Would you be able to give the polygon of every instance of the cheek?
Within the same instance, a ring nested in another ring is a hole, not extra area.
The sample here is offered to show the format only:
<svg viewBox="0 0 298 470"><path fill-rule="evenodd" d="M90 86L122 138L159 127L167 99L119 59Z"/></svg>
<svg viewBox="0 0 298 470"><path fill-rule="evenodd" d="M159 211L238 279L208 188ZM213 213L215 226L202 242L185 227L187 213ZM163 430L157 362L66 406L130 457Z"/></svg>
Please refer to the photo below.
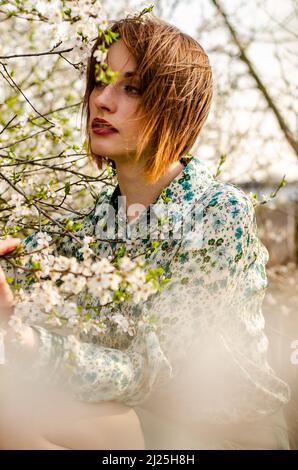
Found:
<svg viewBox="0 0 298 470"><path fill-rule="evenodd" d="M94 105L93 106L93 101L90 97L88 105L89 109L89 112L93 109Z"/></svg>
<svg viewBox="0 0 298 470"><path fill-rule="evenodd" d="M144 124L144 119L142 118L142 114L139 110L136 105L131 109L130 115L131 117L130 122L130 126L133 131L139 134L140 133L141 133L145 123Z"/></svg>
<svg viewBox="0 0 298 470"><path fill-rule="evenodd" d="M127 130L127 135L131 140L135 141L141 138L142 131L142 127L140 122L135 120L132 120L132 121L128 123Z"/></svg>

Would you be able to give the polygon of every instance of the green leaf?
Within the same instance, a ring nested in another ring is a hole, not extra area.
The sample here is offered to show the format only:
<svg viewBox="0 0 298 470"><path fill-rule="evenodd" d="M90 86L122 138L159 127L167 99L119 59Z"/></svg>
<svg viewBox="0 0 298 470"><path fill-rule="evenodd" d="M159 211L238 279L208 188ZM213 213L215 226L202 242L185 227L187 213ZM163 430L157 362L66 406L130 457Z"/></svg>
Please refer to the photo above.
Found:
<svg viewBox="0 0 298 470"><path fill-rule="evenodd" d="M65 225L65 229L69 231L72 231L74 226L74 222L72 220L68 220Z"/></svg>
<svg viewBox="0 0 298 470"><path fill-rule="evenodd" d="M73 231L75 231L75 232L80 230L82 228L82 224L79 222L75 222L73 225Z"/></svg>
<svg viewBox="0 0 298 470"><path fill-rule="evenodd" d="M71 186L69 182L68 181L65 185L64 189L65 195L69 195L70 194L70 190Z"/></svg>
<svg viewBox="0 0 298 470"><path fill-rule="evenodd" d="M157 323L157 318L158 318L156 314L154 313L150 316L149 320L149 324L151 324L152 325Z"/></svg>
<svg viewBox="0 0 298 470"><path fill-rule="evenodd" d="M219 176L221 172L221 168L224 163L225 162L227 158L227 154L221 154L220 156L220 160L215 174L213 175L214 177L215 178Z"/></svg>
<svg viewBox="0 0 298 470"><path fill-rule="evenodd" d="M139 18L147 13L153 12L152 11L155 5L153 4L152 4L142 10L137 16Z"/></svg>

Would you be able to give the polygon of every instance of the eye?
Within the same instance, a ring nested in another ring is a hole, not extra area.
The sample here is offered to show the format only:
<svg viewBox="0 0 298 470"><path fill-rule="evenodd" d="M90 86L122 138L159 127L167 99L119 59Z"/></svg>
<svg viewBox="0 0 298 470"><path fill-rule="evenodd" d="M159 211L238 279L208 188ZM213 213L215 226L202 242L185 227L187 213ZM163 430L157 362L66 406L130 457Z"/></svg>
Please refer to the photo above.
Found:
<svg viewBox="0 0 298 470"><path fill-rule="evenodd" d="M130 85L126 85L125 88L128 92L134 94L138 95L141 94L141 90L138 88Z"/></svg>

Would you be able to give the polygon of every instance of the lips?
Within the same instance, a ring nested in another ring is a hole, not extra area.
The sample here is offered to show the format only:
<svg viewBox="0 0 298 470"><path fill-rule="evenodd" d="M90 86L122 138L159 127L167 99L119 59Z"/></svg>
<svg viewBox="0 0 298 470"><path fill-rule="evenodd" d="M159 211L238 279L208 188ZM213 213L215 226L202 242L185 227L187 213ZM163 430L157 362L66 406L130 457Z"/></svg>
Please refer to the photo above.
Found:
<svg viewBox="0 0 298 470"><path fill-rule="evenodd" d="M94 118L92 121L92 130L96 130L103 129L109 130L114 132L118 132L109 122L103 119L99 118Z"/></svg>
<svg viewBox="0 0 298 470"><path fill-rule="evenodd" d="M97 127L99 128L93 128L92 131L94 134L99 135L108 135L115 134L119 131L114 130L110 128L101 128Z"/></svg>

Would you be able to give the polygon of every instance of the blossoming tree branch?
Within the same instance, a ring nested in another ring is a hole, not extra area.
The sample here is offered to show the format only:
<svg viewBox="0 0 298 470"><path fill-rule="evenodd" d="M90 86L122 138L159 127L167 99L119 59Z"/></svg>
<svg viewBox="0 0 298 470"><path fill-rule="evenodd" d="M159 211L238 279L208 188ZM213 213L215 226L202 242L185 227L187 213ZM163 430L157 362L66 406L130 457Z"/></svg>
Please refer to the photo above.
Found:
<svg viewBox="0 0 298 470"><path fill-rule="evenodd" d="M103 185L115 185L113 172L108 166L99 172L87 156L86 144L83 140L79 115L83 91L83 76L91 49L99 35L105 34L105 45L96 51L95 57L98 62L97 74L108 83L115 78L112 70L99 66L116 36L107 29L107 21L101 5L97 0L49 1L16 0L12 1L0 1L0 31L2 39L0 53L0 100L1 104L0 123L0 238L17 237L21 240L34 234L34 249L28 253L21 242L14 251L0 256L11 269L6 278L13 293L14 310L9 322L20 341L26 324L41 323L58 328L63 327L74 333L105 332L106 320L101 315L101 309L109 304L131 299L137 303L146 299L168 282L161 269L151 269L146 263L146 254L157 248L157 241L135 260L126 256L124 246L117 252L114 258L99 258L94 249L100 240L96 237L81 236L80 221L96 204ZM60 239L66 236L76 242L78 256L64 256L57 254ZM108 320L132 336L137 326L132 319L118 314ZM92 303L94 297L100 297L100 305ZM25 281L26 289L20 287L19 278Z"/></svg>

